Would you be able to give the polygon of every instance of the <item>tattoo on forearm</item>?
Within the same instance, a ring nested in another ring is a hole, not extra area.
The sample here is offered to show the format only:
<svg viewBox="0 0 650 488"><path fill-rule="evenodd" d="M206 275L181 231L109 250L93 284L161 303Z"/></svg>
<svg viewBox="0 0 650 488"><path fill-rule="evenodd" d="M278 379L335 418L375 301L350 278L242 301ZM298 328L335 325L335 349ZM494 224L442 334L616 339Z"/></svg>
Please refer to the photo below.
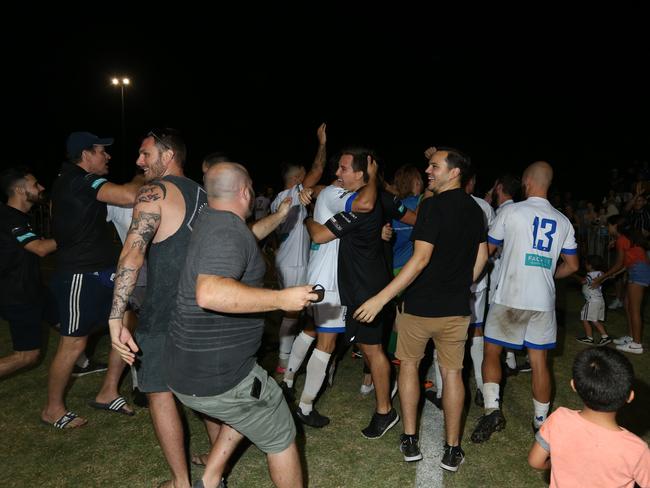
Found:
<svg viewBox="0 0 650 488"><path fill-rule="evenodd" d="M165 185L160 182L152 182L148 184L143 186L142 186L138 192L136 199L136 203L141 202L150 202L155 201L166 198L166 189ZM162 192L162 198L160 193Z"/></svg>
<svg viewBox="0 0 650 488"><path fill-rule="evenodd" d="M131 247L139 249L141 253L145 253L148 245L153 238L159 226L161 218L160 214L156 213L141 212L135 216L134 215L129 232L128 230L129 237L134 236L135 238Z"/></svg>
<svg viewBox="0 0 650 488"><path fill-rule="evenodd" d="M137 280L138 270L134 268L129 268L121 266L118 266L115 277L115 282L112 307L109 319L122 319L124 315L129 298L135 286Z"/></svg>

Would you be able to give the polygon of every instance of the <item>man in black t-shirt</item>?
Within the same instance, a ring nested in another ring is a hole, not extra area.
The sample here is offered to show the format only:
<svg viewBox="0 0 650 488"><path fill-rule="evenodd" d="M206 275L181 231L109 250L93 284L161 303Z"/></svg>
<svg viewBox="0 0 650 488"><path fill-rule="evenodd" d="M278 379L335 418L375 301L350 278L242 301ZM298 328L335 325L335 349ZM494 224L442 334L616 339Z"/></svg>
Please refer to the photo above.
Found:
<svg viewBox="0 0 650 488"><path fill-rule="evenodd" d="M42 283L39 258L56 251L56 242L52 239L42 239L31 225L28 213L33 205L42 203L44 189L26 168L11 168L0 174L0 189L6 199L6 205L0 203L0 316L9 322L10 330L13 345L13 353L0 359L0 378L22 368L33 365L37 362L39 356L42 336L41 323L42 318L53 324L58 322L58 313Z"/></svg>
<svg viewBox="0 0 650 488"><path fill-rule="evenodd" d="M52 234L57 243L56 268L51 281L51 288L57 300L61 322L59 347L49 369L47 403L41 413L41 420L59 429L79 427L85 424L86 420L67 410L64 401L64 394L76 360L85 349L89 335L99 327L106 326L111 306L112 292L112 278L115 268L116 258L106 223L106 203L123 206L132 206L140 184L136 181L122 185L110 183L106 178L110 156L104 148L114 143L112 138L100 138L88 132L75 132L70 134L66 143L69 162L64 163L52 189ZM98 408L128 415L134 415L118 392L118 384L124 365L117 352L112 350L109 356L109 364L103 385L92 404Z"/></svg>
<svg viewBox="0 0 650 488"><path fill-rule="evenodd" d="M397 323L399 332L396 356L400 359L399 390L404 426L400 447L406 461L422 460L416 433L417 407L419 399L418 368L429 338L434 340L438 354L444 386L443 394L446 434L446 445L440 467L455 472L465 456L460 446L460 426L464 397L464 390L461 372L470 316L469 301L470 285L480 274L488 257L483 215L479 205L461 189L463 177L470 169L469 159L457 150L449 148L426 151L429 158L427 172L429 183L428 188L437 195L422 202L412 237L414 244L413 255L392 282L354 312L354 318L364 322L372 322L387 302L405 289L403 313L399 315Z"/></svg>
<svg viewBox="0 0 650 488"><path fill-rule="evenodd" d="M344 212L334 215L324 226L310 219L305 220L313 242L321 244L340 237L338 261L338 279L341 302L349 310L353 310L384 287L391 279L384 256L381 232L383 224L389 219L401 219L406 211L389 196L381 196L369 213ZM364 437L371 439L380 437L399 421L399 414L391 407L390 392L390 365L383 349L383 323L381 314L369 325L361 324L348 314L346 318L346 337L348 341L357 343L369 364L376 395L376 410L369 425L361 431ZM336 174L343 187L347 190L356 192L366 185L376 187L377 164L371 152L360 148L353 148L342 151L339 161L339 167Z"/></svg>

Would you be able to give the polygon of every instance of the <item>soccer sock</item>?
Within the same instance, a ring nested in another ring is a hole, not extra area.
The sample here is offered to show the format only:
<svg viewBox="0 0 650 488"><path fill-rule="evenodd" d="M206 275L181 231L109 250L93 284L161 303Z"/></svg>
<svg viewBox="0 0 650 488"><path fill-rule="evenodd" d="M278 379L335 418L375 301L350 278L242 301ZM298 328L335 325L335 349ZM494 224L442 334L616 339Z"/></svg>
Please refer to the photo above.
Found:
<svg viewBox="0 0 650 488"><path fill-rule="evenodd" d="M84 368L88 367L90 361L89 360L85 353L86 352L82 352L78 358L75 364L80 368Z"/></svg>
<svg viewBox="0 0 650 488"><path fill-rule="evenodd" d="M513 351L507 351L506 354L506 363L508 367L512 369L516 369L517 365L515 355Z"/></svg>
<svg viewBox="0 0 650 488"><path fill-rule="evenodd" d="M315 339L302 331L296 338L293 344L289 360L284 376L284 382L290 387L292 387L295 374L302 364L311 344Z"/></svg>
<svg viewBox="0 0 650 488"><path fill-rule="evenodd" d="M297 322L297 318L289 318L283 317L279 331L279 355L280 365L286 368L290 355L295 335L291 333Z"/></svg>
<svg viewBox="0 0 650 488"><path fill-rule="evenodd" d="M533 398L534 412L534 419L533 421L536 428L540 428L544 421L546 420L550 406L550 402L548 403L543 403L539 402Z"/></svg>
<svg viewBox="0 0 650 488"><path fill-rule="evenodd" d="M137 388L138 388L137 370L136 370L135 366L131 365L130 368L132 384L132 388L133 390Z"/></svg>
<svg viewBox="0 0 650 488"><path fill-rule="evenodd" d="M470 349L470 353L473 364L475 378L477 389L482 391L483 384L482 373L481 369L482 365L483 358L484 346L483 336L477 336L472 338L472 343Z"/></svg>
<svg viewBox="0 0 650 488"><path fill-rule="evenodd" d="M437 398L442 398L443 387L443 383L439 365L438 358L437 350L434 350L434 370L436 382L436 394Z"/></svg>
<svg viewBox="0 0 650 488"><path fill-rule="evenodd" d="M495 410L499 409L499 383L491 383L487 382L489 383L484 383L483 387L484 403L485 413L488 414Z"/></svg>
<svg viewBox="0 0 650 488"><path fill-rule="evenodd" d="M331 354L315 349L314 349L307 365L305 382L299 404L299 406L304 415L308 415L312 410L313 406L313 402L321 387L325 378L327 366L330 360Z"/></svg>

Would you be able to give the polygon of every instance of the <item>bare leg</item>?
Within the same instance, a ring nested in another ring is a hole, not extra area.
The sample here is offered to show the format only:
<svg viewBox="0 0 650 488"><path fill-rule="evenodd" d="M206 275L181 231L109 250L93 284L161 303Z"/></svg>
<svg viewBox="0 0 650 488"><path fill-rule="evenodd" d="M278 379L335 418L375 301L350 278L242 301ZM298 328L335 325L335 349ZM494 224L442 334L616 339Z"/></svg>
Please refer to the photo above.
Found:
<svg viewBox="0 0 650 488"><path fill-rule="evenodd" d="M419 401L420 390L419 386L418 371L419 362L413 361L401 360L398 381L398 391L400 400L402 419L405 434L412 435L417 435L417 429L416 424L417 420L417 408Z"/></svg>
<svg viewBox="0 0 650 488"><path fill-rule="evenodd" d="M121 358L119 354L115 349L111 348L109 355L108 368L102 386L95 399L96 402L105 403L109 403L119 396L118 388L120 378L124 370L126 363ZM133 411L127 404L123 408L129 411Z"/></svg>
<svg viewBox="0 0 650 488"><path fill-rule="evenodd" d="M0 378L8 375L17 370L36 364L38 360L40 352L40 348L35 350L21 351L15 351L10 355L0 358Z"/></svg>
<svg viewBox="0 0 650 488"><path fill-rule="evenodd" d="M489 342L484 342L484 355L482 367L483 383L494 383L499 384L501 381L502 373L501 369L500 356L502 348L503 347Z"/></svg>
<svg viewBox="0 0 650 488"><path fill-rule="evenodd" d="M210 488L217 487L221 480L227 462L239 443L245 437L227 424L223 424L220 429L219 435L214 442L208 458L204 474L202 478L205 488Z"/></svg>
<svg viewBox="0 0 650 488"><path fill-rule="evenodd" d="M149 408L155 432L164 455L172 473L172 481L175 488L190 487L190 481L184 446L184 433L180 413L172 392L160 392L158 393L148 393Z"/></svg>
<svg viewBox="0 0 650 488"><path fill-rule="evenodd" d="M382 345L378 344L374 345L358 344L365 358L367 357L370 366L373 383L375 385L376 407L377 414L385 414L391 411L390 394L390 365L383 351Z"/></svg>
<svg viewBox="0 0 650 488"><path fill-rule="evenodd" d="M601 337L606 336L608 335L604 326L598 321L593 321L593 324L598 331L601 336Z"/></svg>
<svg viewBox="0 0 650 488"><path fill-rule="evenodd" d="M628 316L628 322L630 334L634 342L640 344L642 335L641 308L642 301L645 289L643 286L633 283L628 283L627 287L626 302L626 309Z"/></svg>
<svg viewBox="0 0 650 488"><path fill-rule="evenodd" d="M461 418L465 393L462 377L462 370L452 370L442 367L443 382L445 386L443 392L442 400L443 404L447 444L451 446L459 446Z"/></svg>
<svg viewBox="0 0 650 488"><path fill-rule="evenodd" d="M279 488L301 488L303 485L302 472L297 448L294 441L288 448L281 452L267 455L269 470L273 483Z"/></svg>
<svg viewBox="0 0 650 488"><path fill-rule="evenodd" d="M593 332L591 324L588 321L584 320L582 321L585 332L585 335L589 337L593 337Z"/></svg>
<svg viewBox="0 0 650 488"><path fill-rule="evenodd" d="M547 362L547 350L531 349L529 347L528 352L529 358L532 369L532 391L534 399L541 403L549 403L551 398L551 380L550 373Z"/></svg>

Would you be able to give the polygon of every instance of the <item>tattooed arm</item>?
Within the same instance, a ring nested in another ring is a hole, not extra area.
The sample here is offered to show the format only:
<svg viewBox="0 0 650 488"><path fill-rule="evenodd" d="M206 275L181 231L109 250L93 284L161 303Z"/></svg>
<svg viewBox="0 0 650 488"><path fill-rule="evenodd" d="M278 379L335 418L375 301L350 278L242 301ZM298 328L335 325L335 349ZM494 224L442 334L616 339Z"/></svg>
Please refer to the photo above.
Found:
<svg viewBox="0 0 650 488"><path fill-rule="evenodd" d="M140 189L136 198L131 225L120 256L115 277L113 300L109 323L112 345L120 354L123 360L132 365L138 348L130 332L123 323L123 318L129 298L135 286L139 272L144 263L147 248L158 230L161 218L161 203L166 197L166 188L162 182L151 182Z"/></svg>

